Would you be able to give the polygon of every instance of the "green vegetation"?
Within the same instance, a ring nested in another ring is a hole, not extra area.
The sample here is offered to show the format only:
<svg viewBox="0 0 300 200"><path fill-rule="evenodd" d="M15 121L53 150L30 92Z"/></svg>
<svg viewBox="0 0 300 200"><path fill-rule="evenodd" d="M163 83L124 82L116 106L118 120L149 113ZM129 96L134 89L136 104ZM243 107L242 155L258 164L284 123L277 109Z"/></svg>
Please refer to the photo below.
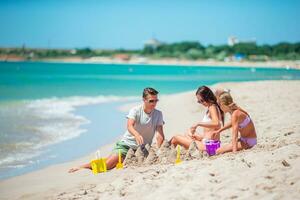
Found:
<svg viewBox="0 0 300 200"><path fill-rule="evenodd" d="M125 55L129 57L134 56L141 56L151 58L174 58L194 60L199 59L211 59L223 61L224 60L246 60L255 61L278 60L300 60L300 43L281 43L273 45L258 45L254 43L240 43L232 46L224 45L212 45L204 46L198 42L188 41L169 44L161 44L154 46L148 45L140 50L127 50L123 49L111 50L103 50L86 48L78 49L36 49L21 47L23 48L0 48L0 53L1 57L6 56L18 56L28 60L33 59L55 58L70 57L75 57L88 58L97 56L114 57L120 55Z"/></svg>
<svg viewBox="0 0 300 200"><path fill-rule="evenodd" d="M197 42L183 42L181 43L167 44L163 44L155 48L147 46L143 49L142 54L146 56L154 57L158 58L167 57L181 58L190 59L208 59L223 60L227 58L238 59L252 60L256 61L273 60L300 60L300 43L281 43L274 45L263 45L259 46L254 43L240 43L233 46L223 45L216 46L210 45L206 47Z"/></svg>

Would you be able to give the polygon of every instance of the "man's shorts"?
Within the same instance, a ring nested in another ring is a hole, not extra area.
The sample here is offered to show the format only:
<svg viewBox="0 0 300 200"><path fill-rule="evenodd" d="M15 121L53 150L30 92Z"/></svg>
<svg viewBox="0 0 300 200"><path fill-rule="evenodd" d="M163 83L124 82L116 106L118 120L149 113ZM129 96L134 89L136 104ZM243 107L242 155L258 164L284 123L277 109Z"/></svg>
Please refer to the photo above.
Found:
<svg viewBox="0 0 300 200"><path fill-rule="evenodd" d="M117 153L118 155L120 149L122 155L125 156L126 156L127 153L130 148L128 145L127 145L122 141L118 141L114 147L113 149L113 153Z"/></svg>

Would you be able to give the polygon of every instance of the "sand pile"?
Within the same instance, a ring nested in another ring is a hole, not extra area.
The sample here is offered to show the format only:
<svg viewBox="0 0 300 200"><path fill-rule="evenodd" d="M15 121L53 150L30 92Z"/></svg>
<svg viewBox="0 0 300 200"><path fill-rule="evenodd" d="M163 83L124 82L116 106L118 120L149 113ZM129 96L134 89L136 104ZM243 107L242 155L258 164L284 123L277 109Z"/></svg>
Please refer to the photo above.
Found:
<svg viewBox="0 0 300 200"><path fill-rule="evenodd" d="M157 164L170 164L175 163L176 158L177 154L177 149L167 141L165 140L159 149L155 143L151 147L148 143L146 146L140 146L136 149L138 150L129 149L129 150L124 161L124 166L127 167L135 166L136 167L143 166L147 166ZM207 155L200 151L199 151L195 142L193 142L190 146L188 150L181 148L180 155L180 159L183 160L187 160L200 159Z"/></svg>

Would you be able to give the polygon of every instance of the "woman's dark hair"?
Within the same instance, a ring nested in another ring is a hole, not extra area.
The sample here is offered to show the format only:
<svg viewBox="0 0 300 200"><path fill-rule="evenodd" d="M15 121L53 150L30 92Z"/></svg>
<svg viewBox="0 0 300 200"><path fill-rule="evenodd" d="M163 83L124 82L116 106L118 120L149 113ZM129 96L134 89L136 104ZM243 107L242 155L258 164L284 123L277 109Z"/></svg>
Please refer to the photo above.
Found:
<svg viewBox="0 0 300 200"><path fill-rule="evenodd" d="M196 92L196 95L202 96L201 97L205 102L216 105L219 111L220 111L222 123L224 126L224 113L217 102L217 98L216 97L210 88L206 86L201 86L201 88L200 86Z"/></svg>

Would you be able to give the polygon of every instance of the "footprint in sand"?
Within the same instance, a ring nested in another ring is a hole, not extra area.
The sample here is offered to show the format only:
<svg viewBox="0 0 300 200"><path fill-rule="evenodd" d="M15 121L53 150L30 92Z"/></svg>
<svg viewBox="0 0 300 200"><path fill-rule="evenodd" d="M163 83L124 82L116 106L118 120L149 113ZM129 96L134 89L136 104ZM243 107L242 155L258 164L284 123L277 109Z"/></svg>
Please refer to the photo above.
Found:
<svg viewBox="0 0 300 200"><path fill-rule="evenodd" d="M273 177L268 175L263 178L269 179L273 179Z"/></svg>
<svg viewBox="0 0 300 200"><path fill-rule="evenodd" d="M283 160L282 163L283 166L286 167L290 167L290 164L285 160Z"/></svg>
<svg viewBox="0 0 300 200"><path fill-rule="evenodd" d="M285 132L284 136L288 136L293 134L295 132L291 131L290 131L286 133Z"/></svg>
<svg viewBox="0 0 300 200"><path fill-rule="evenodd" d="M247 167L251 168L252 167L252 163L247 161L243 158L240 160L245 163L247 166Z"/></svg>

